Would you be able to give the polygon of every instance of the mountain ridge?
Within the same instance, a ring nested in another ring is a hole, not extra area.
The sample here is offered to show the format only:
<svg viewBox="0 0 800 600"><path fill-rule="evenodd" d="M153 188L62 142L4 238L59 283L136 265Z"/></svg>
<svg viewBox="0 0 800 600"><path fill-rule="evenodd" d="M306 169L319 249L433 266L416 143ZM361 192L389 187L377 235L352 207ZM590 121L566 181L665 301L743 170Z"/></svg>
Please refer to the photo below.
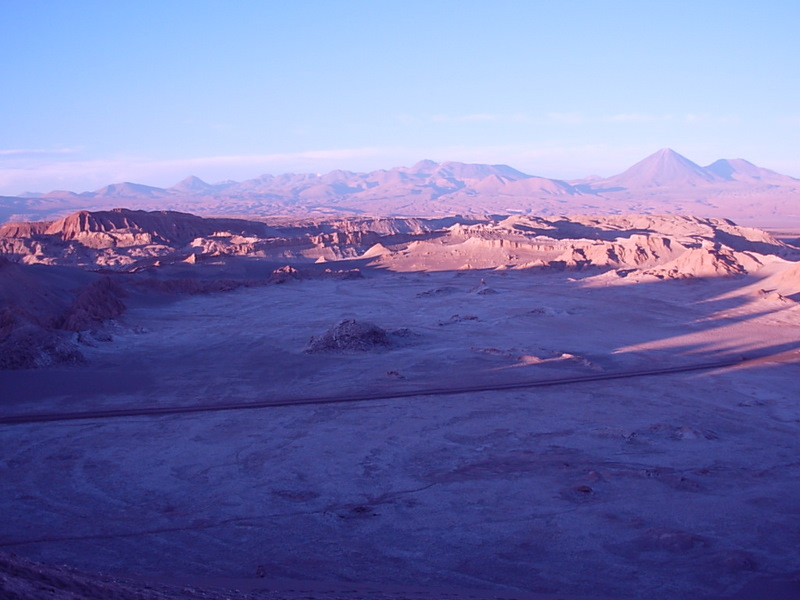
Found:
<svg viewBox="0 0 800 600"><path fill-rule="evenodd" d="M800 180L755 165L744 159L720 159L704 167L665 147L618 174L606 178L592 177L570 181L527 174L508 165L422 160L411 166L363 172L336 170L325 174L303 173L265 174L248 180L210 183L192 175L167 188L128 182L110 184L92 192L54 191L34 196L0 198L0 223L15 220L40 220L64 216L77 210L108 210L124 203L135 208L154 210L174 210L210 215L247 216L357 215L364 214L391 216L438 216L449 214L523 213L544 215L637 212L719 216L754 222L761 214L773 219L788 217L800 223L800 210L797 206Z"/></svg>
<svg viewBox="0 0 800 600"><path fill-rule="evenodd" d="M567 180L528 174L506 164L467 163L456 161L446 161L439 163L429 159L424 159L409 167L396 167L366 172L357 172L339 169L322 174L303 172L288 172L277 174L265 174L242 181L227 180L215 183L209 183L194 175L189 175L175 184L165 188L127 181L112 183L92 191L53 190L42 193L29 192L15 197L25 198L40 197L59 197L65 195L87 197L122 197L126 193L135 198L143 194L163 194L212 190L227 191L240 188L249 189L270 184L295 184L299 182L317 182L328 183L358 178L374 178L386 173L398 173L421 176L446 175L462 179L482 180L493 175L511 181L534 179L565 183L590 181L589 185L595 186L603 182L616 182L627 181L631 188L639 186L660 187L682 183L680 176L694 175L708 182L727 180L749 176L753 178L768 177L800 183L799 179L757 166L743 158L719 159L704 167L694 162L670 148L662 148L638 162L623 172L605 178L595 175L573 180ZM671 180L660 179L666 175L673 175Z"/></svg>

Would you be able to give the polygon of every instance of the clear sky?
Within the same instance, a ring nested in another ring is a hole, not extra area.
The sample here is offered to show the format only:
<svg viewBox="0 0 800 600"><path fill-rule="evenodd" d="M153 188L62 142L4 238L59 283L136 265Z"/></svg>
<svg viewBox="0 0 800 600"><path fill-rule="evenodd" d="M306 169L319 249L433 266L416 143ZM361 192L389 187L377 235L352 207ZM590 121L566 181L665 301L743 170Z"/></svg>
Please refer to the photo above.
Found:
<svg viewBox="0 0 800 600"><path fill-rule="evenodd" d="M422 159L504 163L534 175L563 178L615 174L662 147L670 147L702 165L720 158L745 158L759 165L800 178L800 0L424 0L216 1L194 0L0 0L0 194L66 189L85 191L123 180L167 187L192 173L210 182L286 172L325 172L338 168L361 171L410 165Z"/></svg>

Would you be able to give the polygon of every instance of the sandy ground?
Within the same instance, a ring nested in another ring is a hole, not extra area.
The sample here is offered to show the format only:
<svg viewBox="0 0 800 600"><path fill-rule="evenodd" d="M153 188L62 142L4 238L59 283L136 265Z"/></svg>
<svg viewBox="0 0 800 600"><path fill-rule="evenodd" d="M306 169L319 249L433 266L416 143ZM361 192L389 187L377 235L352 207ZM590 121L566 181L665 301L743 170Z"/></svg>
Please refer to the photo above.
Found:
<svg viewBox="0 0 800 600"><path fill-rule="evenodd" d="M420 274L367 273L365 280L302 281L133 308L109 330L114 340L84 347L89 366L0 373L4 414L325 396L577 375L705 362L744 355L761 357L761 361L714 371L536 389L188 415L4 426L1 430L0 550L44 561L109 572L173 578L205 575L273 582L296 581L482 590L499 594L547 593L624 598L752 598L800 573L799 437L800 313L796 304L759 298L757 278L673 281L627 285L583 274L473 271ZM304 354L308 338L347 318L371 321L398 334L393 348L373 353Z"/></svg>

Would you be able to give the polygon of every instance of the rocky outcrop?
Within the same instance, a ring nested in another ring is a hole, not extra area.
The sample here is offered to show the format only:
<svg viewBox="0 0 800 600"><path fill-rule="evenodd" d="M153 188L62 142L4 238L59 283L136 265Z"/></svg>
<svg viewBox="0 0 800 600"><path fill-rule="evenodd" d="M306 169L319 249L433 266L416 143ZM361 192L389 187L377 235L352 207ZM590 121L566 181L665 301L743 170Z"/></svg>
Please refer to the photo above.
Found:
<svg viewBox="0 0 800 600"><path fill-rule="evenodd" d="M58 364L79 364L85 359L72 333L101 327L105 321L120 316L126 307L119 298L125 294L119 285L109 279L71 269L47 269L16 264L0 257L0 369L26 369Z"/></svg>
<svg viewBox="0 0 800 600"><path fill-rule="evenodd" d="M263 223L234 219L206 219L191 214L172 211L147 211L123 209L116 209L109 211L80 211L50 224L43 233L50 235L58 235L64 241L97 239L115 245L128 246L149 243L163 243L174 246L188 244L193 238L211 236L218 231L234 232L240 235L253 235L264 237L268 233L267 228Z"/></svg>
<svg viewBox="0 0 800 600"><path fill-rule="evenodd" d="M104 322L122 315L127 308L120 298L125 295L124 289L107 276L91 283L80 291L75 299L63 316L59 323L59 328L64 330L78 332L96 327Z"/></svg>
<svg viewBox="0 0 800 600"><path fill-rule="evenodd" d="M59 364L79 364L85 361L84 356L68 336L58 330L46 327L31 319L22 311L14 307L4 307L0 312L0 370L36 368Z"/></svg>
<svg viewBox="0 0 800 600"><path fill-rule="evenodd" d="M269 283L281 284L290 281L299 280L301 276L298 270L288 264L273 271L268 280Z"/></svg>
<svg viewBox="0 0 800 600"><path fill-rule="evenodd" d="M35 236L44 234L51 225L51 222L13 222L0 225L0 238L29 238Z"/></svg>
<svg viewBox="0 0 800 600"><path fill-rule="evenodd" d="M748 253L736 252L723 246L710 244L703 247L688 249L675 259L653 268L644 270L644 274L653 275L659 278L674 278L728 276L743 275L757 270L763 265L758 259Z"/></svg>
<svg viewBox="0 0 800 600"><path fill-rule="evenodd" d="M191 214L169 211L148 212L123 209L108 211L80 211L57 221L46 223L12 223L0 227L0 253L29 264L67 264L90 268L99 266L123 271L135 271L158 260L163 264L170 264L192 255L198 258L229 256L250 256L266 258L305 258L334 260L357 257L376 244L383 242L392 244L403 243L430 234L443 224L451 225L454 219L396 219L386 218L335 219L328 221L307 221L279 226L269 226L262 222L237 219L202 218Z"/></svg>
<svg viewBox="0 0 800 600"><path fill-rule="evenodd" d="M359 259L376 266L407 270L485 269L490 268L611 269L635 270L666 277L737 275L761 268L763 256L790 257L798 251L758 229L739 227L729 220L663 215L578 216L550 218L526 216L449 217L432 219L388 218L317 219L269 224L235 219L206 219L190 214L166 211L151 212L120 209L91 213L84 210L49 224L34 223L3 226L4 237L0 236L0 252L17 262L68 265L131 272L179 263L200 263L233 255L278 260L294 268L312 262ZM275 273L274 281L287 279L287 274Z"/></svg>
<svg viewBox="0 0 800 600"><path fill-rule="evenodd" d="M390 345L390 339L388 334L385 330L370 322L360 322L353 320L343 320L323 334L312 338L309 342L305 351L309 353L339 351L354 351L363 352L386 348Z"/></svg>

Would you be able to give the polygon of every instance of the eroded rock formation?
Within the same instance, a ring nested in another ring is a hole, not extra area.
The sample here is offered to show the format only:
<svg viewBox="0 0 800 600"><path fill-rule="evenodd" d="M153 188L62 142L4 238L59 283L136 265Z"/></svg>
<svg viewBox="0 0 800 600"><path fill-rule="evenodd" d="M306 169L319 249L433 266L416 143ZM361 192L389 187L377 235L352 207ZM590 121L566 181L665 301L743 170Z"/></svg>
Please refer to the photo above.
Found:
<svg viewBox="0 0 800 600"><path fill-rule="evenodd" d="M280 260L293 265L315 262L361 259L389 268L407 270L546 267L560 269L637 269L661 276L702 276L746 273L764 263L760 256L784 257L795 251L762 231L738 226L724 219L643 215L545 218L525 216L470 218L453 217L436 219L368 218L309 220L269 224L235 219L206 219L189 214L163 211L155 213L120 209L98 213L81 212L51 223L16 223L0 226L0 255L25 264L58 264L129 272L177 263L195 264L210 259L238 256Z"/></svg>
<svg viewBox="0 0 800 600"><path fill-rule="evenodd" d="M82 211L53 222L14 223L0 226L0 362L6 369L80 360L80 351L70 338L70 333L94 329L125 312L125 287L138 293L167 295L215 293L244 286L275 284L297 279L316 278L340 280L363 278L369 270L412 272L483 269L518 269L532 271L575 270L586 276L600 276L606 284L646 280L747 276L761 273L763 298L795 303L800 297L800 281L797 275L798 250L757 229L740 227L725 219L648 215L580 216L549 218L522 215L481 217L309 219L268 223L238 219L207 219L184 213L164 211L152 213L120 209L95 213ZM311 349L357 349L362 344L382 345L386 338L363 324L344 322L312 343ZM233 257L248 257L265 266L254 269L230 262ZM106 278L86 271L104 271ZM52 265L50 270L35 265Z"/></svg>
<svg viewBox="0 0 800 600"><path fill-rule="evenodd" d="M378 348L387 348L390 344L390 339L388 334L385 330L370 322L361 322L352 320L343 320L323 334L312 338L305 351L310 353L336 351L368 351Z"/></svg>

